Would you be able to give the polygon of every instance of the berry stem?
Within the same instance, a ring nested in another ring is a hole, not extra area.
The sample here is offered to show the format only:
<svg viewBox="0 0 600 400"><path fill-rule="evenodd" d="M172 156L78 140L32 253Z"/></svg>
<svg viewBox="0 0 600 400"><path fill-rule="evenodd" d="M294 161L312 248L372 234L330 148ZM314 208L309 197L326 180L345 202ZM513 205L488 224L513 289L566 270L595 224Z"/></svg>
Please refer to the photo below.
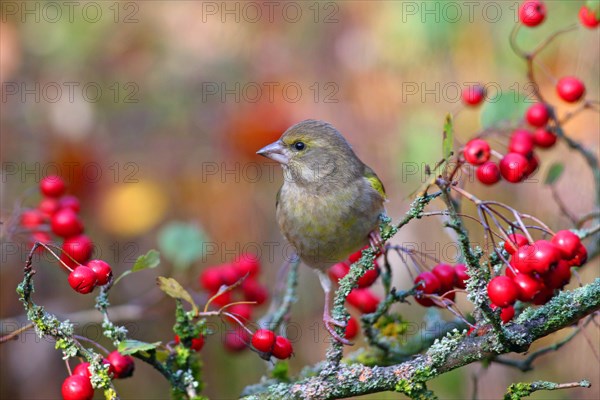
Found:
<svg viewBox="0 0 600 400"><path fill-rule="evenodd" d="M208 308L212 301L225 293L232 291L243 283L249 275L249 273L245 273L247 274L241 278L233 284L225 287L225 289L222 287L212 296L208 299L205 305L203 312L206 313L208 310ZM200 315L199 311L197 315Z"/></svg>
<svg viewBox="0 0 600 400"><path fill-rule="evenodd" d="M74 270L71 268L63 261L61 259L50 247L52 247L59 250L65 254L75 262L80 265L77 261L73 259L70 255L64 252L60 247L50 244L47 245L41 242L35 242L34 246L33 246L32 250L34 250L39 246L43 247L46 250L54 256L57 260L68 272L72 272Z"/></svg>
<svg viewBox="0 0 600 400"><path fill-rule="evenodd" d="M87 342L93 345L101 350L107 355L111 352L97 342L91 339L84 336L77 335L73 335L73 337L81 341Z"/></svg>
<svg viewBox="0 0 600 400"><path fill-rule="evenodd" d="M448 185L450 186L448 187L457 192L478 206L483 202L475 196L461 188L455 185Z"/></svg>
<svg viewBox="0 0 600 400"><path fill-rule="evenodd" d="M542 221L538 218L529 214L520 214L522 217L523 218L531 219L532 220L541 225L541 226L545 232L553 236L554 236L555 232L550 228Z"/></svg>
<svg viewBox="0 0 600 400"><path fill-rule="evenodd" d="M559 30L555 32L547 37L536 47L528 54L528 57L533 58L549 45L553 41L559 36L566 33L576 30L578 27L577 23L564 28Z"/></svg>
<svg viewBox="0 0 600 400"><path fill-rule="evenodd" d="M73 375L72 374L72 371L69 363L69 359L67 358L68 359L64 359L65 364L68 371L69 376Z"/></svg>
<svg viewBox="0 0 600 400"><path fill-rule="evenodd" d="M493 149L492 148L490 154L499 160L501 160L504 156L503 154Z"/></svg>

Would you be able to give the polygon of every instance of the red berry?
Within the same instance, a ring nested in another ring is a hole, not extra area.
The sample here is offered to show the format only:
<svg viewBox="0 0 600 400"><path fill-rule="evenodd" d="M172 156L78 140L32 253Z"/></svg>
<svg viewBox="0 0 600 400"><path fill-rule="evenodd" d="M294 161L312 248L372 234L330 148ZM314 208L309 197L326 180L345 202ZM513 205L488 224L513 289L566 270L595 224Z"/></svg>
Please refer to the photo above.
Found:
<svg viewBox="0 0 600 400"><path fill-rule="evenodd" d="M132 376L135 368L134 359L129 355L123 355L116 351L112 351L107 357L108 361L114 369L114 379L120 379L127 378Z"/></svg>
<svg viewBox="0 0 600 400"><path fill-rule="evenodd" d="M239 277L243 277L247 274L251 277L255 277L260 271L260 263L257 255L249 253L243 254L235 260L234 260L232 264L234 269L236 270Z"/></svg>
<svg viewBox="0 0 600 400"><path fill-rule="evenodd" d="M59 210L59 203L57 199L53 198L43 198L40 202L38 206L39 211L46 217L49 218L57 211Z"/></svg>
<svg viewBox="0 0 600 400"><path fill-rule="evenodd" d="M521 181L526 175L528 168L528 161L526 157L521 154L517 153L507 153L501 160L499 164L500 171L503 178L512 183L516 183Z"/></svg>
<svg viewBox="0 0 600 400"><path fill-rule="evenodd" d="M35 209L26 210L21 214L20 219L21 226L28 229L35 229L44 222L44 216L40 211Z"/></svg>
<svg viewBox="0 0 600 400"><path fill-rule="evenodd" d="M275 344L272 351L273 356L279 359L286 359L290 358L293 353L293 349L290 341L286 338L281 336L277 336L275 340Z"/></svg>
<svg viewBox="0 0 600 400"><path fill-rule="evenodd" d="M219 267L208 267L201 272L199 278L200 285L206 290L210 292L217 292L224 283L222 277Z"/></svg>
<svg viewBox="0 0 600 400"><path fill-rule="evenodd" d="M520 130L516 130L511 136L508 147L508 151L514 153L518 153L528 158L532 155L535 146L533 137L528 131Z"/></svg>
<svg viewBox="0 0 600 400"><path fill-rule="evenodd" d="M476 84L476 85L465 87L462 91L462 99L464 104L471 106L475 106L481 103L484 99L486 94L485 89L482 85Z"/></svg>
<svg viewBox="0 0 600 400"><path fill-rule="evenodd" d="M42 194L47 197L52 198L57 198L63 195L65 191L66 187L64 182L62 178L57 176L48 176L43 178L40 182L40 189Z"/></svg>
<svg viewBox="0 0 600 400"><path fill-rule="evenodd" d="M539 158L533 152L529 158L528 157L528 162L526 172L526 177L529 177L532 173L536 171L539 165Z"/></svg>
<svg viewBox="0 0 600 400"><path fill-rule="evenodd" d="M546 287L554 289L562 289L565 285L569 283L571 276L570 263L564 260L561 260L556 267L547 273L544 277L544 283Z"/></svg>
<svg viewBox="0 0 600 400"><path fill-rule="evenodd" d="M514 307L511 305L512 306L505 307L500 309L500 317L503 323L505 324L509 322L514 317L515 313ZM498 307L493 304L492 304L491 308L495 311Z"/></svg>
<svg viewBox="0 0 600 400"><path fill-rule="evenodd" d="M367 288L363 289L358 288L352 290L348 295L346 300L350 304L358 309L363 313L371 313L375 311L380 302L379 298L375 295Z"/></svg>
<svg viewBox="0 0 600 400"><path fill-rule="evenodd" d="M568 230L562 230L558 231L552 238L550 242L556 245L560 252L563 259L570 260L576 256L578 250L581 243L580 238L574 233Z"/></svg>
<svg viewBox="0 0 600 400"><path fill-rule="evenodd" d="M529 275L522 273L518 273L512 278L514 282L518 287L518 299L522 301L527 302L531 301L535 296L535 295L541 291L542 287L539 281Z"/></svg>
<svg viewBox="0 0 600 400"><path fill-rule="evenodd" d="M361 257L362 255L362 251L370 247L368 246L370 245L366 245L359 250L351 254L348 258L348 262L349 264L353 264L358 261Z"/></svg>
<svg viewBox="0 0 600 400"><path fill-rule="evenodd" d="M466 287L466 280L470 278L469 277L467 273L467 269L466 265L462 264L458 264L454 267L455 273L455 280L454 285L458 288L465 289Z"/></svg>
<svg viewBox="0 0 600 400"><path fill-rule="evenodd" d="M536 103L529 107L526 113L526 119L528 123L532 126L537 127L544 127L548 122L550 115L547 105L543 103Z"/></svg>
<svg viewBox="0 0 600 400"><path fill-rule="evenodd" d="M444 293L452 289L454 285L454 282L456 277L455 273L455 269L451 265L445 264L438 264L433 268L431 272L437 277L440 283L440 288L439 292Z"/></svg>
<svg viewBox="0 0 600 400"><path fill-rule="evenodd" d="M512 255L517 249L518 248L524 245L528 244L528 239L523 235L517 233L513 233L508 235L510 240L505 241L504 245L504 249L510 254ZM516 243L516 249L514 246Z"/></svg>
<svg viewBox="0 0 600 400"><path fill-rule="evenodd" d="M357 321L354 317L350 317L346 326L345 331L344 337L349 340L353 339L358 333L359 329L359 325Z"/></svg>
<svg viewBox="0 0 600 400"><path fill-rule="evenodd" d="M217 308L220 308L232 303L232 300L231 291L226 291L228 292L224 292L217 296L212 300L211 304Z"/></svg>
<svg viewBox="0 0 600 400"><path fill-rule="evenodd" d="M88 378L88 380L91 376L91 372L89 370L90 363L86 362L77 365L73 370L73 375L80 375Z"/></svg>
<svg viewBox="0 0 600 400"><path fill-rule="evenodd" d="M96 274L97 278L97 285L100 286L104 285L109 282L109 281L112 276L112 270L109 264L101 260L92 260L87 263L87 266L93 270Z"/></svg>
<svg viewBox="0 0 600 400"><path fill-rule="evenodd" d="M66 378L63 383L61 389L63 400L91 400L94 395L94 390L92 386L89 378L78 374L76 375L72 375Z"/></svg>
<svg viewBox="0 0 600 400"><path fill-rule="evenodd" d="M235 304L232 306L227 308L226 311L227 312L234 315L237 319L244 323L250 320L252 315L252 306L249 304ZM227 317L228 321L234 324L238 324L232 317Z"/></svg>
<svg viewBox="0 0 600 400"><path fill-rule="evenodd" d="M196 338L192 338L191 341L189 348L197 352L201 351L204 345L205 341L204 336L200 335ZM176 344L180 344L180 337L177 335L175 335L175 340Z"/></svg>
<svg viewBox="0 0 600 400"><path fill-rule="evenodd" d="M343 262L339 262L330 267L328 271L328 274L332 281L337 282L345 276L346 276L350 269L350 267L347 263Z"/></svg>
<svg viewBox="0 0 600 400"><path fill-rule="evenodd" d="M380 274L380 269L376 262L375 264L374 262L374 268L368 270L358 279L357 283L359 288L364 288L372 286L372 284L376 281Z"/></svg>
<svg viewBox="0 0 600 400"><path fill-rule="evenodd" d="M61 260L70 266L78 265L65 255L69 255L79 263L86 263L91 257L94 247L92 242L88 236L83 234L77 236L69 237L63 242L62 249L65 254L61 254Z"/></svg>
<svg viewBox="0 0 600 400"><path fill-rule="evenodd" d="M512 305L501 309L500 317L501 319L505 324L509 322L513 318L515 314L515 310L513 306Z"/></svg>
<svg viewBox="0 0 600 400"><path fill-rule="evenodd" d="M518 296L518 287L511 278L504 276L497 276L490 281L487 287L488 295L492 303L502 308L514 304Z"/></svg>
<svg viewBox="0 0 600 400"><path fill-rule="evenodd" d="M204 345L205 341L204 336L201 335L196 338L193 338L191 344L190 348L195 351L197 352L201 351Z"/></svg>
<svg viewBox="0 0 600 400"><path fill-rule="evenodd" d="M231 264L224 264L218 267L220 272L222 281L226 285L233 285L244 275L240 275L237 269Z"/></svg>
<svg viewBox="0 0 600 400"><path fill-rule="evenodd" d="M539 128L534 133L533 138L535 145L541 148L549 148L553 146L556 142L557 138L555 134L544 128Z"/></svg>
<svg viewBox="0 0 600 400"><path fill-rule="evenodd" d="M265 353L270 353L275 345L275 341L276 335L271 330L263 329L259 329L253 334L251 342L253 347L259 351Z"/></svg>
<svg viewBox="0 0 600 400"><path fill-rule="evenodd" d="M60 209L53 214L51 221L51 228L54 233L59 236L66 238L78 235L83 232L83 225L76 213L70 208L66 208L64 209Z"/></svg>
<svg viewBox="0 0 600 400"><path fill-rule="evenodd" d="M97 277L95 272L90 268L86 266L80 265L71 272L68 277L68 281L71 287L76 291L80 293L85 294L92 292L96 285L97 281Z"/></svg>
<svg viewBox="0 0 600 400"><path fill-rule="evenodd" d="M248 333L242 329L238 329L234 331L227 331L224 341L224 345L227 350L233 352L239 352L244 350L247 348L247 344L249 340Z"/></svg>
<svg viewBox="0 0 600 400"><path fill-rule="evenodd" d="M463 153L466 161L473 165L480 165L484 163L489 160L491 150L489 145L486 140L480 139L473 139L465 145Z"/></svg>
<svg viewBox="0 0 600 400"><path fill-rule="evenodd" d="M532 301L533 304L538 305L542 305L546 303L553 297L554 293L554 289L542 285L542 288L540 292L536 295Z"/></svg>
<svg viewBox="0 0 600 400"><path fill-rule="evenodd" d="M579 12L579 18L581 23L586 27L592 29L597 27L600 23L600 18L595 14L593 10L584 5L583 4Z"/></svg>
<svg viewBox="0 0 600 400"><path fill-rule="evenodd" d="M477 167L476 172L476 176L478 180L482 183L486 185L492 185L498 182L501 178L500 170L497 164L493 162L489 161Z"/></svg>
<svg viewBox="0 0 600 400"><path fill-rule="evenodd" d="M241 286L244 298L247 301L252 301L256 302L256 305L260 305L264 303L268 298L268 290L262 285L258 282L252 279L246 279Z"/></svg>
<svg viewBox="0 0 600 400"><path fill-rule="evenodd" d="M78 213L80 210L80 203L77 197L70 195L65 195L59 199L58 204L61 209L71 208L74 212Z"/></svg>
<svg viewBox="0 0 600 400"><path fill-rule="evenodd" d="M556 89L559 96L562 99L567 102L575 102L581 99L585 93L585 87L583 83L578 79L572 76L568 76L560 79L558 82Z"/></svg>
<svg viewBox="0 0 600 400"><path fill-rule="evenodd" d="M570 260L568 260L571 266L582 266L587 260L588 255L587 250L583 244L581 244L578 248L576 254L574 258Z"/></svg>
<svg viewBox="0 0 600 400"><path fill-rule="evenodd" d="M197 351L201 351L204 346L204 336L201 335L196 338L193 338L192 340L192 344L190 347L192 350Z"/></svg>
<svg viewBox="0 0 600 400"><path fill-rule="evenodd" d="M521 246L513 256L511 263L513 267L523 273L529 274L536 272L540 274L544 274L556 265L560 259L560 252L556 246L545 240L538 240L532 245L527 245Z"/></svg>
<svg viewBox="0 0 600 400"><path fill-rule="evenodd" d="M545 5L542 1L538 0L528 0L523 2L519 8L519 18L521 22L525 25L530 27L534 27L538 25L544 21L546 14L546 9Z"/></svg>
<svg viewBox="0 0 600 400"><path fill-rule="evenodd" d="M437 294L440 292L441 286L440 280L438 279L436 275L430 272L423 272L416 277L414 281L415 284L422 282L419 286L418 290L425 294ZM419 294L415 296L415 300L420 304L426 307L434 306L434 302L430 299Z"/></svg>

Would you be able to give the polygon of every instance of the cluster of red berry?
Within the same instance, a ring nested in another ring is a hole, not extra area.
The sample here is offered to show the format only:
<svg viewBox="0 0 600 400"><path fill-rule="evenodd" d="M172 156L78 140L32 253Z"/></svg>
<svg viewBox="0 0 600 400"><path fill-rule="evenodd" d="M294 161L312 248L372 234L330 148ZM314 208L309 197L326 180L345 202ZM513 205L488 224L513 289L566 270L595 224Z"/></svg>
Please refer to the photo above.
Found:
<svg viewBox="0 0 600 400"><path fill-rule="evenodd" d="M476 176L481 183L488 185L492 185L496 183L502 178L512 183L521 182L529 176L538 168L539 160L534 151L537 148L545 149L550 148L556 143L557 138L548 126L550 115L549 104L536 103L529 107L525 115L525 119L531 127L537 128L534 132L524 129L516 129L510 136L507 155L501 156L499 164L489 160L493 152L488 142L480 138L473 139L466 144L462 152L465 160L470 164L477 167ZM564 100L572 102L579 100L585 92L585 88L582 82L573 77L565 77L558 82L557 89L559 94Z"/></svg>
<svg viewBox="0 0 600 400"><path fill-rule="evenodd" d="M517 129L512 134L508 145L507 154L503 155L493 152L487 142L480 138L474 139L467 143L462 152L465 160L469 163L477 167L476 176L481 183L492 186L503 178L509 182L514 183L521 182L529 176L538 168L539 160L534 152L535 148L548 149L556 143L556 136L548 125L552 110L549 104L538 103L533 105L526 111L525 118L527 122L536 131L532 132L526 129ZM556 87L556 91L559 97L566 102L571 103L579 101L585 96L586 88L582 81L572 76L565 76L558 80ZM519 9L519 19L522 24L531 27L537 26L544 21L546 14L546 7L543 1L537 0L529 0L522 3ZM479 84L464 89L462 93L463 103L469 106L477 106L485 100L485 88ZM597 27L600 22L596 11L583 4L579 14L582 24L589 28ZM499 163L490 161L491 154L498 155Z"/></svg>
<svg viewBox="0 0 600 400"><path fill-rule="evenodd" d="M370 313L375 312L381 300L378 296L369 289L377 280L381 272L376 259L373 268L368 270L361 276L357 282L358 287L350 291L346 299L347 303L354 307L362 313ZM350 255L347 261L341 262L333 265L328 272L330 278L336 283L350 272L350 266L361 258L362 251L369 246L365 246L364 248ZM358 334L359 328L359 324L355 317L351 317L348 322L346 327L345 336L348 339L352 339Z"/></svg>
<svg viewBox="0 0 600 400"><path fill-rule="evenodd" d="M259 306L266 302L268 298L268 289L258 282L257 278L260 271L260 263L258 257L252 254L244 254L230 263L209 267L203 270L199 277L199 283L213 298L211 303L221 308L227 306L227 312L239 320L237 321L228 316L226 320L234 325L247 322L251 320L254 307ZM224 339L224 347L231 351L241 351L246 349L250 338L245 329L235 329L227 332ZM232 290L226 291L215 297L222 285L231 286L247 275L246 279L237 287ZM239 301L254 302L252 305L244 303L234 304Z"/></svg>
<svg viewBox="0 0 600 400"><path fill-rule="evenodd" d="M84 227L82 222L78 215L80 208L80 202L75 196L65 195L66 185L62 178L55 176L46 176L40 182L40 190L43 197L36 209L25 210L21 215L20 221L22 226L31 232L31 240L40 242L48 245L52 240L47 228L49 224L51 233L64 240L61 249L60 261L70 272L68 279L70 286L78 292L84 294L92 292L95 287L107 284L112 276L112 270L109 264L101 260L89 260L94 248L91 239L83 233Z"/></svg>
<svg viewBox="0 0 600 400"><path fill-rule="evenodd" d="M466 271L466 266L463 264L458 264L454 267L448 264L441 263L436 265L430 272L426 271L419 274L414 281L415 285L420 283L419 293L415 296L415 300L424 307L430 307L435 305L443 308L447 305L444 300L454 301L456 292L452 290L455 288L465 289L465 282L468 278ZM436 297L440 297L439 301Z"/></svg>
<svg viewBox="0 0 600 400"><path fill-rule="evenodd" d="M562 289L571 280L571 267L577 267L583 265L587 259L587 251L576 234L567 230L560 230L549 240L537 240L530 244L527 238L521 234L515 233L509 236L512 241L506 241L504 248L511 255L510 264L505 271L505 275L494 277L489 283L487 289L492 305L503 309L510 308L506 313L514 315L514 310L510 310L515 301L530 302L536 305L543 305L554 296L556 291ZM513 317L507 319L502 318L505 323Z"/></svg>
<svg viewBox="0 0 600 400"><path fill-rule="evenodd" d="M523 2L519 8L519 19L522 24L531 27L537 26L545 20L546 14L546 7L544 2L540 0L530 0ZM592 29L596 27L600 24L600 15L598 15L598 10L594 10L584 3L579 10L579 19L583 26Z"/></svg>
<svg viewBox="0 0 600 400"><path fill-rule="evenodd" d="M253 333L251 341L253 348L263 355L264 358L269 358L272 356L279 359L287 359L291 357L293 353L293 348L290 341L285 337L276 335L273 331L266 329L259 329Z"/></svg>
<svg viewBox="0 0 600 400"><path fill-rule="evenodd" d="M73 370L71 375L65 379L62 385L62 395L64 400L91 400L94 395L94 390L90 382L91 374L89 369L90 365L87 361L77 365ZM114 379L121 379L131 377L134 371L135 367L134 361L132 357L128 355L123 355L116 351L112 351L102 363L108 364L108 373Z"/></svg>

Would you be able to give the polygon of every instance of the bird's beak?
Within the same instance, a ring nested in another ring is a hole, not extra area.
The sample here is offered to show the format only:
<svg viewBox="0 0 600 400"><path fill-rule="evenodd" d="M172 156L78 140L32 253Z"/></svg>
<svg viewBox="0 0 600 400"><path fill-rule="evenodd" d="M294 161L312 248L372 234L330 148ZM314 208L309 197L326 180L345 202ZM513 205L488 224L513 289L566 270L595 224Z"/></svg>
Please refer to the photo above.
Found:
<svg viewBox="0 0 600 400"><path fill-rule="evenodd" d="M258 154L271 159L281 164L285 165L289 162L290 158L286 148L284 144L280 141L276 141L264 147L256 152Z"/></svg>

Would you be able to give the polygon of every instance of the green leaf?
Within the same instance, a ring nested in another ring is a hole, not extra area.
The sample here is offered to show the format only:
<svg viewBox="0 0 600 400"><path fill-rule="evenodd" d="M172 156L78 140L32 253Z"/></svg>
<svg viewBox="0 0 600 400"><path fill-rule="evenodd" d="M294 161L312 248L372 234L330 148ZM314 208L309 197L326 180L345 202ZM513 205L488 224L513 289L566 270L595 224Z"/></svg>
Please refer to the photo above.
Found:
<svg viewBox="0 0 600 400"><path fill-rule="evenodd" d="M157 283L160 289L172 298L179 299L183 300L191 304L193 309L194 313L198 313L198 308L190 294L173 278L159 277L157 279Z"/></svg>
<svg viewBox="0 0 600 400"><path fill-rule="evenodd" d="M136 272L142 270L150 268L154 268L158 266L160 262L160 253L152 248L144 255L139 256L133 266L131 270L132 272Z"/></svg>
<svg viewBox="0 0 600 400"><path fill-rule="evenodd" d="M452 116L447 113L444 125L443 136L443 141L442 145L443 149L443 158L447 161L452 153L454 140L453 137L453 123Z"/></svg>
<svg viewBox="0 0 600 400"><path fill-rule="evenodd" d="M130 355L138 352L145 351L153 350L162 343L160 342L149 343L131 339L127 339L119 343L118 350L120 354L126 355Z"/></svg>
<svg viewBox="0 0 600 400"><path fill-rule="evenodd" d="M504 121L513 122L522 119L525 112L529 105L531 105L531 101L521 94L516 92L509 91L507 92L503 92L485 102L482 109L481 116L481 124L484 129L495 126Z"/></svg>
<svg viewBox="0 0 600 400"><path fill-rule="evenodd" d="M154 268L158 266L160 262L160 253L152 248L144 255L139 256L133 266L131 270L126 270L114 281L113 285L116 285L121 279L130 274L134 272L140 271L145 269Z"/></svg>
<svg viewBox="0 0 600 400"><path fill-rule="evenodd" d="M562 174L564 170L564 165L561 163L553 163L550 167L546 176L544 184L549 185L553 185L559 178Z"/></svg>
<svg viewBox="0 0 600 400"><path fill-rule="evenodd" d="M203 256L205 248L204 243L208 240L205 234L195 223L172 222L162 228L158 234L158 244L159 248L167 260L173 264L178 269L186 269Z"/></svg>

